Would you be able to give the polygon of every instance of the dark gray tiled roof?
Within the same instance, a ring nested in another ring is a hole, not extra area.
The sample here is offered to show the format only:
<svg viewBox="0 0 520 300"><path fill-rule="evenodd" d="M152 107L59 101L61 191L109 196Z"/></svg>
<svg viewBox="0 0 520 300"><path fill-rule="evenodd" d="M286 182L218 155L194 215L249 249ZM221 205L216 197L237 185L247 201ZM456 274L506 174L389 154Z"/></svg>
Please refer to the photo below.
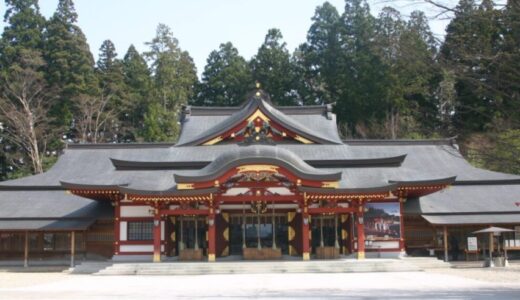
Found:
<svg viewBox="0 0 520 300"><path fill-rule="evenodd" d="M35 190L33 191L0 191L0 230L79 230L84 229L89 226L97 219L113 217L113 209L110 203L104 203L69 194L62 190Z"/></svg>
<svg viewBox="0 0 520 300"><path fill-rule="evenodd" d="M110 215L111 207L108 203L102 203L70 194L63 190L49 191L39 190L33 191L0 191L0 219L9 218L81 218L104 217Z"/></svg>
<svg viewBox="0 0 520 300"><path fill-rule="evenodd" d="M92 225L95 221L95 219L87 219L67 220L69 219L43 220L32 219L28 220L6 220L0 219L0 230L9 231L53 231L85 230Z"/></svg>
<svg viewBox="0 0 520 300"><path fill-rule="evenodd" d="M520 224L520 213L518 214L482 214L462 215L458 214L446 215L423 215L423 218L426 219L429 223L437 225L459 225L482 224L482 225L489 224Z"/></svg>
<svg viewBox="0 0 520 300"><path fill-rule="evenodd" d="M220 135L239 124L252 114L258 109L262 110L269 118L281 124L297 134L312 141L316 141L321 144L342 144L341 140L338 135L335 117L328 117L333 115L326 113L320 115L312 114L298 114L294 115L286 114L282 112L273 106L261 96L252 96L235 112L230 115L226 114L219 114L219 110L215 110L215 114L212 115L206 114L195 116L186 115L183 121L183 129L177 145L181 146L198 145Z"/></svg>
<svg viewBox="0 0 520 300"><path fill-rule="evenodd" d="M416 199L408 200L405 204L405 212L409 213L420 214L445 213L450 214L490 212L511 213L520 213L520 184L506 184L502 185L476 185L452 186L445 190Z"/></svg>
<svg viewBox="0 0 520 300"><path fill-rule="evenodd" d="M457 176L457 181L500 180L520 179L520 176L506 174L479 169L470 165L452 145L444 144L418 142L418 145L410 144L402 145L393 143L373 145L310 145L278 144L277 148L288 150L301 159L308 160L319 158L337 159L372 158L395 156L406 154L406 158L400 167L381 167L319 168L323 173L343 172L340 187L351 188L386 185L390 181L406 181L429 180ZM30 185L41 186L60 186L60 181L88 184L120 185L129 184L129 188L146 189L170 189L174 183L174 174L192 176L197 174L198 170L117 171L111 163L111 158L133 161L213 161L223 154L236 152L241 148L254 149L259 146L218 145L214 146L182 147L166 147L162 146L155 148L148 146L141 148L134 146L116 145L118 146L97 147L81 146L67 149L52 169L43 174L0 183L0 185L26 186Z"/></svg>
<svg viewBox="0 0 520 300"><path fill-rule="evenodd" d="M303 179L318 180L339 180L341 177L341 172L331 172L321 169L315 168L306 163L298 156L292 152L281 147L261 145L246 147L239 147L222 154L208 165L202 169L193 171L191 175L176 175L176 179L186 178L188 177L194 181L191 182L210 180L214 179L232 168L245 164L273 164L283 166L290 170ZM191 180L187 179L179 182L189 182Z"/></svg>

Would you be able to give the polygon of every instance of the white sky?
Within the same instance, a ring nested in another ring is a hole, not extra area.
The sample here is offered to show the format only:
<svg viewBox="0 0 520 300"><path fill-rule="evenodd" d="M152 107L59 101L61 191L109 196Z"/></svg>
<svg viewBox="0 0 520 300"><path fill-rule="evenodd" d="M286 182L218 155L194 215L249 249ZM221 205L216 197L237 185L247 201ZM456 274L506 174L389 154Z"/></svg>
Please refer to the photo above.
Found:
<svg viewBox="0 0 520 300"><path fill-rule="evenodd" d="M134 44L141 53L147 49L144 43L153 39L157 23L164 23L170 26L182 49L188 51L195 61L199 75L205 66L207 57L211 51L217 49L220 43L231 41L243 56L248 59L254 55L261 44L269 28L277 27L281 30L290 51L294 50L298 45L304 42L316 7L325 2L321 0L265 0L259 1L243 0L80 0L74 0L76 10L79 16L78 23L86 36L92 52L97 59L98 50L104 39L113 40L120 58L124 55L130 44ZM395 7L405 16L415 9L421 9L429 15L435 15L435 9L425 5L412 4L406 0L389 1L385 0L369 0L373 14L377 14L384 5ZM50 17L56 8L58 0L40 0L41 13L46 17ZM442 39L447 20L436 20L431 23L433 32ZM344 0L328 0L342 13L344 4ZM5 12L4 1L1 1L0 14Z"/></svg>

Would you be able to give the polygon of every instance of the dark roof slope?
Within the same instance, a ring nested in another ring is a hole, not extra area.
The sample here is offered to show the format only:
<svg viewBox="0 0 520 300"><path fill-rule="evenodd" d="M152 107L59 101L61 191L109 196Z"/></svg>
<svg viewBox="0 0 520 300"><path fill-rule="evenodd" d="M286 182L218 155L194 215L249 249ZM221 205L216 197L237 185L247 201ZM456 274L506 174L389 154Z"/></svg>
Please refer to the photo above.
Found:
<svg viewBox="0 0 520 300"><path fill-rule="evenodd" d="M201 144L224 133L237 125L259 109L271 119L285 126L290 130L298 134L307 139L323 144L341 144L336 125L335 118L332 114L327 113L320 115L314 114L315 108L310 115L301 113L292 115L287 115L267 102L262 95L258 96L252 96L236 111L225 108L216 109L212 115L208 110L200 110L205 112L193 115L195 116L185 115L181 133L177 146L191 146Z"/></svg>

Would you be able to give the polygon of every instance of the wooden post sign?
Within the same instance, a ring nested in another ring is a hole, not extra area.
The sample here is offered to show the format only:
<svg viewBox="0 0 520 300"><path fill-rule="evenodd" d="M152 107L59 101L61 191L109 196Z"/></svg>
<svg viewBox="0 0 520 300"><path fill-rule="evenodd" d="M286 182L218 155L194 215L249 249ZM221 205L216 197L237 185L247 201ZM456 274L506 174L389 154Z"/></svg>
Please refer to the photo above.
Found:
<svg viewBox="0 0 520 300"><path fill-rule="evenodd" d="M467 250L470 251L478 251L478 248L477 237L468 237L467 240Z"/></svg>

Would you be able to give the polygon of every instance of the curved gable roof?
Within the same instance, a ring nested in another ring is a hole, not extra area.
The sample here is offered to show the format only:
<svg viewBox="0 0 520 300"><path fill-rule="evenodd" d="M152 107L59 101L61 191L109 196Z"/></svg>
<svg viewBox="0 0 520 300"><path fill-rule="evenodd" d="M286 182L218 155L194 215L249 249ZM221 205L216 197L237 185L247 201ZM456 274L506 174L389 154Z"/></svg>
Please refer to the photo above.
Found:
<svg viewBox="0 0 520 300"><path fill-rule="evenodd" d="M238 110L225 118L210 128L193 137L181 138L176 146L190 146L199 145L223 134L230 129L238 125L252 115L255 111L259 109L269 118L297 134L307 139L319 144L343 144L338 136L328 136L319 133L295 120L295 119L279 110L270 104L263 92L250 97Z"/></svg>

